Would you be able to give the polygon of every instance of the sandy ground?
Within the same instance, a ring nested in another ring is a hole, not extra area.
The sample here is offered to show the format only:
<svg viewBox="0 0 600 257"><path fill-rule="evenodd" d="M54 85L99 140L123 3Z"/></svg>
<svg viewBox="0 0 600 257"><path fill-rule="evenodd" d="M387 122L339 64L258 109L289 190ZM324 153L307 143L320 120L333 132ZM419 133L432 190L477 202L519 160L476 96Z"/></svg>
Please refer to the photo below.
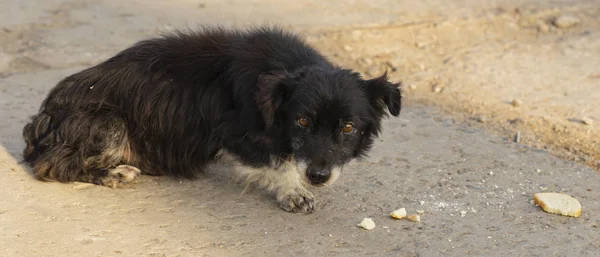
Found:
<svg viewBox="0 0 600 257"><path fill-rule="evenodd" d="M600 1L594 1L443 1L439 0L421 1L304 1L271 3L264 0L197 1L185 0L159 1L110 0L78 1L47 0L43 1L0 1L0 195L0 256L441 256L596 256L600 249L599 156L600 90ZM243 188L228 181L227 170L216 170L195 181L176 181L166 178L145 177L130 189L116 190L84 184L64 184L35 182L20 163L23 144L20 133L28 115L33 114L49 89L63 77L102 60L138 40L164 30L201 24L247 25L269 22L281 24L299 32L335 61L373 77L387 68L393 78L405 81L406 106L400 118L386 121L383 135L368 160L352 163L333 187L317 189L319 212L307 216L282 212L271 197L255 189L242 194ZM565 192L579 199L585 208L581 218L570 218L544 213L532 203L532 194L543 191ZM390 211L405 206L410 214L423 209L422 222L397 221L387 217ZM356 226L365 217L372 217L378 226L370 232ZM574 20L576 25L555 24L557 16Z"/></svg>

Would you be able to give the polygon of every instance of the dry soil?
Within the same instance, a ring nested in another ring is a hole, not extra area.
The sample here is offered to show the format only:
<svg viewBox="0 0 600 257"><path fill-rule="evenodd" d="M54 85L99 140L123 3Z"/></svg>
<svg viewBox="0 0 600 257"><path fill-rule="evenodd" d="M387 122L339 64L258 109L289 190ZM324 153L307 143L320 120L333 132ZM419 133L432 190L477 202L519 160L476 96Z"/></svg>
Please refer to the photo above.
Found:
<svg viewBox="0 0 600 257"><path fill-rule="evenodd" d="M445 256L598 256L600 227L599 131L600 117L600 1L580 0L415 1L397 0L346 1L186 0L91 0L0 1L0 187L0 256ZM387 70L393 79L404 81L405 106L400 118L385 121L384 133L368 159L348 165L338 182L330 187L317 189L318 211L307 216L282 212L270 195L252 189L243 194L243 187L229 182L227 169L215 169L196 181L179 181L158 177L145 177L128 189L117 190L86 184L42 183L31 178L28 167L20 164L23 145L20 132L28 117L36 111L49 89L65 76L99 62L139 40L162 31L208 24L239 26L264 23L279 24L298 32L334 61L372 77ZM545 213L532 203L534 192L565 192L582 201L583 213L578 219ZM388 213L402 206L411 214L422 210L421 223L391 219ZM367 232L356 225L365 217L374 218L376 228Z"/></svg>

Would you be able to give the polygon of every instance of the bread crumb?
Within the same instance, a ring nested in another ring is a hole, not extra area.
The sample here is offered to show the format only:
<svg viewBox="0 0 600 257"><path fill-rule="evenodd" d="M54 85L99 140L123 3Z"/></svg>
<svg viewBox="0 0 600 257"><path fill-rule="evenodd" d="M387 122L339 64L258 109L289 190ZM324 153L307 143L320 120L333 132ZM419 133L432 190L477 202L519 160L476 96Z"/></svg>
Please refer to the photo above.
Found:
<svg viewBox="0 0 600 257"><path fill-rule="evenodd" d="M420 219L420 215L416 214L412 215L410 215L406 217L408 221L409 220L414 222L418 222L422 221Z"/></svg>
<svg viewBox="0 0 600 257"><path fill-rule="evenodd" d="M405 208L400 208L390 213L390 216L396 219L400 220L406 217L407 216L407 212L406 212Z"/></svg>
<svg viewBox="0 0 600 257"><path fill-rule="evenodd" d="M361 227L366 230L371 230L375 228L375 224L372 218L364 218L359 225Z"/></svg>

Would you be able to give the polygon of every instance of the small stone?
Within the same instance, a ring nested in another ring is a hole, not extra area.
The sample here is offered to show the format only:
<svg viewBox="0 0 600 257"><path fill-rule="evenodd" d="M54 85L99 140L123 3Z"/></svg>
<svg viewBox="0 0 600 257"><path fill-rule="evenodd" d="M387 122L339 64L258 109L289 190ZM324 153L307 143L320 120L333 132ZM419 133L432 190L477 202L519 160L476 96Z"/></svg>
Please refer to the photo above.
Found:
<svg viewBox="0 0 600 257"><path fill-rule="evenodd" d="M512 125L524 125L525 123L526 122L522 119L520 118L516 118L514 119L508 120L508 122Z"/></svg>
<svg viewBox="0 0 600 257"><path fill-rule="evenodd" d="M375 228L375 224L372 218L365 218L357 225L366 230L371 230Z"/></svg>
<svg viewBox="0 0 600 257"><path fill-rule="evenodd" d="M485 116L481 115L482 116L478 116L474 118L475 120L481 123L485 123L487 122L487 118Z"/></svg>
<svg viewBox="0 0 600 257"><path fill-rule="evenodd" d="M13 59L14 58L10 55L0 52L0 72L5 71L3 70L8 70L8 69L10 66L10 64Z"/></svg>
<svg viewBox="0 0 600 257"><path fill-rule="evenodd" d="M461 217L465 217L467 213L467 211L463 211L465 210L461 211L460 210L460 215Z"/></svg>
<svg viewBox="0 0 600 257"><path fill-rule="evenodd" d="M344 50L349 52L353 50L353 48L351 46L347 45L346 45L344 46Z"/></svg>
<svg viewBox="0 0 600 257"><path fill-rule="evenodd" d="M437 83L432 86L432 91L435 93L441 93L443 91L443 87L439 84Z"/></svg>
<svg viewBox="0 0 600 257"><path fill-rule="evenodd" d="M423 210L416 210L417 213L422 215L423 214L426 212Z"/></svg>
<svg viewBox="0 0 600 257"><path fill-rule="evenodd" d="M550 27L548 26L546 22L540 21L538 21L537 24L537 30L540 32L545 33L550 31Z"/></svg>
<svg viewBox="0 0 600 257"><path fill-rule="evenodd" d="M411 90L416 90L417 86L415 84L411 84L407 87Z"/></svg>
<svg viewBox="0 0 600 257"><path fill-rule="evenodd" d="M417 48L422 49L428 46L430 44L427 42L419 42L415 43L415 45Z"/></svg>
<svg viewBox="0 0 600 257"><path fill-rule="evenodd" d="M591 126L592 124L593 126L593 120L588 117L583 117L582 119L581 117L581 122L585 125Z"/></svg>
<svg viewBox="0 0 600 257"><path fill-rule="evenodd" d="M398 70L397 66L398 67L399 65L394 61L388 61L385 63L391 72L394 72Z"/></svg>
<svg viewBox="0 0 600 257"><path fill-rule="evenodd" d="M520 100L514 99L511 101L511 105L514 107L518 107L522 105L522 102Z"/></svg>
<svg viewBox="0 0 600 257"><path fill-rule="evenodd" d="M581 22L580 18L570 15L561 15L563 16L556 17L552 22L553 25L559 28L568 28L577 25Z"/></svg>
<svg viewBox="0 0 600 257"><path fill-rule="evenodd" d="M368 58L362 58L361 61L364 65L369 65L369 66L373 64L373 63L372 59Z"/></svg>

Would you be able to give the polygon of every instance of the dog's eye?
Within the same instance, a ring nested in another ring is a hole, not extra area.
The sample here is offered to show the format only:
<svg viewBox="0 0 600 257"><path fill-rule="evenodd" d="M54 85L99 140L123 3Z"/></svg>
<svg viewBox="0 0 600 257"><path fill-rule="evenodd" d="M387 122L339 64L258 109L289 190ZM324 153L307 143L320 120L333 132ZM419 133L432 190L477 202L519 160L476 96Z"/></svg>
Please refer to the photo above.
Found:
<svg viewBox="0 0 600 257"><path fill-rule="evenodd" d="M343 129L342 129L344 133L349 133L353 132L354 128L354 125L351 123L346 123L343 127Z"/></svg>
<svg viewBox="0 0 600 257"><path fill-rule="evenodd" d="M298 122L301 126L306 127L310 124L310 121L305 117L299 117L298 120Z"/></svg>

